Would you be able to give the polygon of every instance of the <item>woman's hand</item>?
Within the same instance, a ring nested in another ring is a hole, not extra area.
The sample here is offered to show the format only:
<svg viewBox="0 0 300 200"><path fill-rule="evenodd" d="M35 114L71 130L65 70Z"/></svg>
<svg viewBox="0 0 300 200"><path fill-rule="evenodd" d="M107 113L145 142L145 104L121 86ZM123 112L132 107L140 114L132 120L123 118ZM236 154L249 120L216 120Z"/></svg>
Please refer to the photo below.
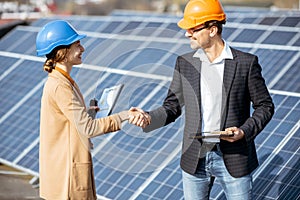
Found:
<svg viewBox="0 0 300 200"><path fill-rule="evenodd" d="M87 113L90 115L88 116L90 116L94 119L95 119L96 113L101 109L97 106L90 106L88 109Z"/></svg>
<svg viewBox="0 0 300 200"><path fill-rule="evenodd" d="M130 123L137 126L144 128L150 124L151 122L151 116L147 113L141 109L136 107L132 107L129 111L129 123Z"/></svg>

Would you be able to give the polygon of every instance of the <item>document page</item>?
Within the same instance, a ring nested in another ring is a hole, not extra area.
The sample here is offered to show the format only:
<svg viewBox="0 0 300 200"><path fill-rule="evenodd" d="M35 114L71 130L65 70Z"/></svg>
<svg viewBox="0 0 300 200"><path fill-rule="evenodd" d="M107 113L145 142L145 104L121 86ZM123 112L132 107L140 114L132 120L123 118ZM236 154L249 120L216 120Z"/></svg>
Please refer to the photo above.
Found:
<svg viewBox="0 0 300 200"><path fill-rule="evenodd" d="M96 118L106 117L106 116L110 115L113 108L116 103L119 96L122 90L124 85L122 84L114 86L107 88L105 88L99 100L98 101L98 106L100 109L97 113L95 117Z"/></svg>

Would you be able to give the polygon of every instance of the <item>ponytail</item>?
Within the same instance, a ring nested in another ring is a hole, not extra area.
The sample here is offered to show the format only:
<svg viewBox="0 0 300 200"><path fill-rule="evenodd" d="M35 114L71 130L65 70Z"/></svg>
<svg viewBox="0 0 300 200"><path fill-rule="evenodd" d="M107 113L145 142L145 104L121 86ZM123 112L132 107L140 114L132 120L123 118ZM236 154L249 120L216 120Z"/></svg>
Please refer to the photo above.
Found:
<svg viewBox="0 0 300 200"><path fill-rule="evenodd" d="M61 62L65 60L66 58L66 56L71 45L66 45L68 46L63 45L63 46L56 47L56 48L52 50L49 54L46 55L47 59L44 64L44 70L50 73L55 69L55 66L57 62Z"/></svg>
<svg viewBox="0 0 300 200"><path fill-rule="evenodd" d="M45 68L43 69L49 73L51 73L54 68L55 70L55 63L53 59L54 58L47 58L47 60L45 62L43 67Z"/></svg>

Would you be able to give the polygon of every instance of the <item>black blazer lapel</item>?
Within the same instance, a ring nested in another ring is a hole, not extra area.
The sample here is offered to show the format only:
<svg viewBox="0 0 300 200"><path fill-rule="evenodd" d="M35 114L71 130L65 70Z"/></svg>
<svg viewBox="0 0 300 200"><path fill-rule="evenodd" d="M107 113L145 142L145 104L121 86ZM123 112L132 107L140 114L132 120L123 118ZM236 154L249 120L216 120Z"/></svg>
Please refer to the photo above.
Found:
<svg viewBox="0 0 300 200"><path fill-rule="evenodd" d="M189 60L188 58L190 66L187 68L189 69L187 73L188 73L187 77L189 77L189 83L196 96L197 100L197 103L199 107L199 112L200 112L197 118L201 121L201 115L202 117L201 110L201 91L200 87L201 67L201 62L199 58L197 57L191 57ZM197 131L198 135L201 131L201 123L198 126ZM192 56L194 55L193 53Z"/></svg>
<svg viewBox="0 0 300 200"><path fill-rule="evenodd" d="M191 59L191 65L192 65L194 70L193 71L192 73L196 74L194 75L195 79L190 83L197 96L198 102L200 107L201 105L201 92L200 87L201 89L200 83L201 67L201 63L199 58L193 57L193 59Z"/></svg>
<svg viewBox="0 0 300 200"><path fill-rule="evenodd" d="M232 49L233 56L233 60L226 59L225 62L224 71L223 82L222 101L222 105L220 130L223 130L225 125L225 119L227 119L227 117L228 109L227 111L228 105L228 99L233 81L235 77L237 65L237 62L235 58L236 56L233 50Z"/></svg>

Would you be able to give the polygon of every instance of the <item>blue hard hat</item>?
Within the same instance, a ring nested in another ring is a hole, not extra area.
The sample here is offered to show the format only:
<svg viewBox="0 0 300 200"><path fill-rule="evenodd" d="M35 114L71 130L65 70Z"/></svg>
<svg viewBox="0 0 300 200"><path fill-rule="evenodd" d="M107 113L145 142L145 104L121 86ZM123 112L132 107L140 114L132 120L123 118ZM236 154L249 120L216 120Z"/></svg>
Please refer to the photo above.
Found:
<svg viewBox="0 0 300 200"><path fill-rule="evenodd" d="M55 48L62 45L69 45L73 43L86 37L86 35L80 34L78 34L76 30L67 21L61 20L56 20L48 23L41 29L37 35L36 40L36 47L37 55L40 56L48 54Z"/></svg>

